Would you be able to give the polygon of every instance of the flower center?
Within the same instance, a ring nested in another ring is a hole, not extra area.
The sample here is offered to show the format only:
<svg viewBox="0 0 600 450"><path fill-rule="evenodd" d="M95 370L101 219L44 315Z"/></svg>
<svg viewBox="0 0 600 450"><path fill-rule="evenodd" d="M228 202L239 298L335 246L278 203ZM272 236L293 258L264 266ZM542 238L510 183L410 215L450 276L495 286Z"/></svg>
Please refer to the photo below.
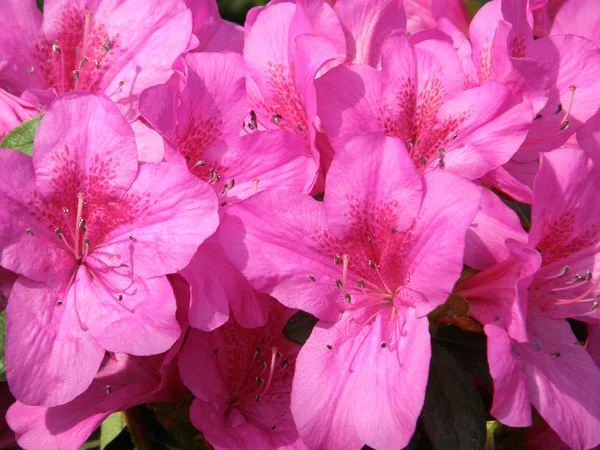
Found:
<svg viewBox="0 0 600 450"><path fill-rule="evenodd" d="M91 12L82 12L74 7L65 11L60 20L60 26L56 39L50 42L43 38L36 44L34 52L34 60L29 69L29 74L39 73L44 82L46 88L54 88L59 95L74 90L81 90L95 92L101 90L99 83L114 58L115 39L111 40L104 29L104 25L95 21Z"/></svg>

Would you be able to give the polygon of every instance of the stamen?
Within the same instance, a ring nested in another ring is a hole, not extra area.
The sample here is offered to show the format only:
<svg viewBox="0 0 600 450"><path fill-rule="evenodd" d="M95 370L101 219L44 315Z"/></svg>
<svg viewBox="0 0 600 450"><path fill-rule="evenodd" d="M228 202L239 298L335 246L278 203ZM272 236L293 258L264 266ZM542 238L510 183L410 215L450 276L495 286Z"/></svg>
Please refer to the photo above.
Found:
<svg viewBox="0 0 600 450"><path fill-rule="evenodd" d="M90 26L92 16L91 12L87 11L84 14L85 25L84 25L83 48L83 58L87 61L88 40L89 36ZM80 66L83 67L84 63Z"/></svg>
<svg viewBox="0 0 600 450"><path fill-rule="evenodd" d="M134 240L134 236L133 234L129 234L128 239L130 240Z"/></svg>
<svg viewBox="0 0 600 450"><path fill-rule="evenodd" d="M82 257L82 261L85 261L86 257L87 257L90 245L90 241L88 238L84 238L83 240L83 244L84 250Z"/></svg>
<svg viewBox="0 0 600 450"><path fill-rule="evenodd" d="M229 183L229 189L232 189L234 187L235 183L235 179L233 178L232 177Z"/></svg>
<svg viewBox="0 0 600 450"><path fill-rule="evenodd" d="M278 349L275 347L272 348L271 362L270 369L266 384L265 385L263 389L259 392L258 396L264 396L268 390L272 381L274 372Z"/></svg>
<svg viewBox="0 0 600 450"><path fill-rule="evenodd" d="M278 126L279 126L279 122L282 118L283 117L279 114L273 114L271 117L274 124Z"/></svg>
<svg viewBox="0 0 600 450"><path fill-rule="evenodd" d="M420 161L423 165L427 165L428 160L424 155L420 155L419 159Z"/></svg>
<svg viewBox="0 0 600 450"><path fill-rule="evenodd" d="M326 344L327 349L332 350L332 345L328 343L329 344Z"/></svg>
<svg viewBox="0 0 600 450"><path fill-rule="evenodd" d="M252 180L253 186L253 194L251 195L256 195L258 190L258 185L260 181L259 179L254 179Z"/></svg>
<svg viewBox="0 0 600 450"><path fill-rule="evenodd" d="M556 275L549 277L545 278L545 280L550 280L554 279L559 278L565 275L570 271L570 266L568 265L564 265L566 266L563 266L560 272Z"/></svg>
<svg viewBox="0 0 600 450"><path fill-rule="evenodd" d="M445 154L445 149L442 147L441 146L438 150L438 161L440 169L444 169L445 167L445 162L444 158Z"/></svg>
<svg viewBox="0 0 600 450"><path fill-rule="evenodd" d="M338 279L335 279L335 283L337 287L341 289L343 287L343 283L342 280Z"/></svg>
<svg viewBox="0 0 600 450"><path fill-rule="evenodd" d="M316 279L313 274L309 274L309 278L312 282L316 282Z"/></svg>
<svg viewBox="0 0 600 450"><path fill-rule="evenodd" d="M350 300L348 292L348 282L347 277L348 273L349 255L345 253L342 257L342 262L343 266L342 271L342 285L344 298L345 298L347 302L350 302Z"/></svg>
<svg viewBox="0 0 600 450"><path fill-rule="evenodd" d="M34 72L34 68L33 66L29 66L29 75L32 75Z"/></svg>
<svg viewBox="0 0 600 450"><path fill-rule="evenodd" d="M387 346L386 342L381 342L380 345L381 348L386 348Z"/></svg>
<svg viewBox="0 0 600 450"><path fill-rule="evenodd" d="M82 212L84 201L84 194L82 193L77 194L78 200L77 213L75 231L74 255L76 259L79 259L79 243L81 226ZM85 232L85 223L83 229Z"/></svg>
<svg viewBox="0 0 600 450"><path fill-rule="evenodd" d="M593 299L589 299L588 297L597 287L600 282L600 277L597 278L590 288L580 295L572 299L568 300L559 300L552 302L558 306L568 305L575 303L589 301L593 301ZM590 276L591 279L591 273Z"/></svg>
<svg viewBox="0 0 600 450"><path fill-rule="evenodd" d="M250 115L250 122L248 123L248 127L253 131L257 129L258 126L257 121L257 116L254 110L251 109L249 113Z"/></svg>
<svg viewBox="0 0 600 450"><path fill-rule="evenodd" d="M107 385L105 389L105 390L107 394L111 394L112 393L112 389L110 385Z"/></svg>
<svg viewBox="0 0 600 450"><path fill-rule="evenodd" d="M457 138L457 134L455 133L453 133L450 138L451 140L455 140Z"/></svg>
<svg viewBox="0 0 600 450"><path fill-rule="evenodd" d="M574 99L574 94L576 89L576 85L569 85L570 96L568 106L562 119L557 126L545 135L539 138L529 142L526 142L525 145L532 145L541 142L550 137L559 131L563 131L567 129L569 125L568 119L573 105ZM562 103L559 108L562 112ZM557 109L556 113L561 113Z"/></svg>
<svg viewBox="0 0 600 450"><path fill-rule="evenodd" d="M27 228L26 231L27 234L33 237L34 235L34 234L31 228Z"/></svg>
<svg viewBox="0 0 600 450"><path fill-rule="evenodd" d="M202 160L200 160L194 165L193 169L206 165L206 161Z"/></svg>

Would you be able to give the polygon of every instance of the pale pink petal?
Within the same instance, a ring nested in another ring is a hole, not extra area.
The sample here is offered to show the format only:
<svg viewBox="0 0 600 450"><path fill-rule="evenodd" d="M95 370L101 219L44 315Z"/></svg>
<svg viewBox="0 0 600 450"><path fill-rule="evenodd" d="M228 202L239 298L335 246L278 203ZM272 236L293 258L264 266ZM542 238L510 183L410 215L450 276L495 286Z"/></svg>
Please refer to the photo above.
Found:
<svg viewBox="0 0 600 450"><path fill-rule="evenodd" d="M335 3L334 9L344 29L346 40L347 55L346 61L357 64L367 64L378 68L381 56L381 47L388 36L396 30L406 30L406 17L403 6L403 2L398 0L380 0L358 1L340 0Z"/></svg>
<svg viewBox="0 0 600 450"><path fill-rule="evenodd" d="M138 167L138 158L134 134L131 127L110 100L104 97L81 93L71 93L63 96L54 103L48 113L42 120L35 138L33 160L37 187L48 201L64 202L65 207L77 202L77 194L84 193L87 200L106 201L119 199L131 185L136 175ZM62 197L69 196L73 197L66 199Z"/></svg>
<svg viewBox="0 0 600 450"><path fill-rule="evenodd" d="M180 328L175 317L176 303L171 286L165 277L142 279L132 274L127 285L122 290L111 271L105 274L101 272L102 268L94 267L93 262L88 262L88 267L80 267L74 283L74 294L78 315L83 325L88 328L90 334L98 344L108 351L138 355L151 355L161 353L169 349L180 335Z"/></svg>
<svg viewBox="0 0 600 450"><path fill-rule="evenodd" d="M347 313L335 324L319 323L297 358L297 369L292 392L292 410L300 435L310 448L360 448L364 443L378 449L398 449L406 445L411 437L424 400L430 354L428 324L426 319L416 319L414 307L396 311L396 319L392 318L391 307L374 318L373 323L361 326L373 311L368 309L355 313Z"/></svg>
<svg viewBox="0 0 600 450"><path fill-rule="evenodd" d="M98 267L103 264L114 267L124 264L135 272L136 277L148 278L177 272L187 265L201 243L216 230L218 225L217 202L212 187L191 175L185 167L166 163L147 163L140 167L138 176L126 195L115 207L119 206L121 210L98 211L97 216L91 216L86 219L91 233L93 223L101 222L104 214L120 214L116 226L105 235L99 248L95 250L96 242L90 234L91 243L89 259Z"/></svg>
<svg viewBox="0 0 600 450"><path fill-rule="evenodd" d="M506 244L507 239L511 239L523 245L527 244L527 234L524 230L516 213L503 203L501 199L488 189L480 188L481 196L481 207L467 231L465 249L465 264L477 270L482 270L511 257L511 253Z"/></svg>
<svg viewBox="0 0 600 450"><path fill-rule="evenodd" d="M64 404L83 392L90 385L104 355L104 349L96 343L79 319L74 301L73 289L68 289L64 281L50 280L45 284L34 283L20 276L13 288L7 310L7 344L6 349L7 377L11 390L17 399L26 404L49 406Z"/></svg>

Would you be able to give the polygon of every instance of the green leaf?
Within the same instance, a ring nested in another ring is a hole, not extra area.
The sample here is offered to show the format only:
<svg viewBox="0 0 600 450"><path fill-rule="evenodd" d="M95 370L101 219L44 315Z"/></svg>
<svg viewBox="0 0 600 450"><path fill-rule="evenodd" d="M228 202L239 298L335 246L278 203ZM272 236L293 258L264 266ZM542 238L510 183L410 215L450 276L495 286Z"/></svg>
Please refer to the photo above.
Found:
<svg viewBox="0 0 600 450"><path fill-rule="evenodd" d="M479 395L468 374L454 358L441 346L433 341L432 346L432 356L424 405L420 420L426 434L436 450L480 450L484 448L487 434L486 425L487 415Z"/></svg>
<svg viewBox="0 0 600 450"><path fill-rule="evenodd" d="M44 6L44 0L36 0L37 6L40 11L43 12Z"/></svg>
<svg viewBox="0 0 600 450"><path fill-rule="evenodd" d="M14 128L5 138L0 145L0 147L18 150L28 156L32 156L34 139L40 122L44 114L40 114Z"/></svg>
<svg viewBox="0 0 600 450"><path fill-rule="evenodd" d="M102 424L100 430L100 450L104 450L107 445L117 437L126 426L123 416L119 411L110 415Z"/></svg>
<svg viewBox="0 0 600 450"><path fill-rule="evenodd" d="M6 377L5 354L6 329L6 309L0 313L0 382L6 382Z"/></svg>

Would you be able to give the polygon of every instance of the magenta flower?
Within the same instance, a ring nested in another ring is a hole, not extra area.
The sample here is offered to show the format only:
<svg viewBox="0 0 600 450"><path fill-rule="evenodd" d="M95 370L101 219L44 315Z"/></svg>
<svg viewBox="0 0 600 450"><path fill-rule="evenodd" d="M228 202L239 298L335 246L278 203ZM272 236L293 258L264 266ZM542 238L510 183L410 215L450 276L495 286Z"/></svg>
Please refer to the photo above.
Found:
<svg viewBox="0 0 600 450"><path fill-rule="evenodd" d="M281 129L301 136L305 142L307 154L313 157L318 167L320 160L320 151L315 141L317 130L314 123L317 111L314 79L320 73L345 58L346 50L345 36L338 18L330 6L324 2L299 1L295 4L288 2L273 3L264 8L251 10L246 21L246 36L244 48L244 57L248 73L247 86L252 107L256 114L259 123L267 129Z"/></svg>
<svg viewBox="0 0 600 450"><path fill-rule="evenodd" d="M577 340L564 317L597 322L600 273L598 269L598 236L600 221L600 210L595 200L600 184L599 173L583 150L572 148L562 148L542 155L540 170L534 183L532 223L527 247L514 243L509 243L513 256L460 283L456 290L470 302L472 315L485 325L485 331L488 336L488 357L495 390L491 414L509 426L531 426L531 404L570 448L588 449L600 443L600 395L597 388L600 371L588 353Z"/></svg>
<svg viewBox="0 0 600 450"><path fill-rule="evenodd" d="M352 141L344 151L338 152L328 174L324 204L300 194L281 192L264 192L231 207L218 233L227 254L258 290L272 295L287 306L308 311L321 320L299 355L292 395L292 412L301 437L310 448L359 448L365 443L379 449L400 449L409 441L423 403L430 356L430 349L427 314L447 298L462 269L465 232L479 208L479 193L471 183L439 170L420 179L407 153L398 140L377 135L369 135Z"/></svg>
<svg viewBox="0 0 600 450"><path fill-rule="evenodd" d="M179 358L179 368L183 381L196 397L190 411L191 421L217 450L223 449L272 448L301 449L307 448L300 439L290 411L290 397L297 353L301 347L287 340L282 333L283 327L294 311L283 306L271 298L268 304L268 322L262 327L248 329L241 326L232 318L224 325L209 333L191 329Z"/></svg>
<svg viewBox="0 0 600 450"><path fill-rule="evenodd" d="M137 117L137 98L140 92L147 87L165 82L173 73L171 67L176 58L187 49L191 39L192 25L191 15L183 0L152 1L140 0L125 0L117 3L103 0L88 3L45 0L43 18L34 0L5 0L0 6L0 28L6 30L0 37L0 46L3 50L0 60L0 87L18 96L27 90L52 90L58 95L74 90L83 90L95 93L105 93L115 102L130 122Z"/></svg>
<svg viewBox="0 0 600 450"><path fill-rule="evenodd" d="M16 401L10 408L7 414L7 421L16 434L17 441L22 448L55 450L80 448L88 438L109 415L137 405L151 402L162 403L182 401L185 391L177 377L177 367L173 359L178 351L179 345L176 352L170 350L169 354L146 357L137 357L121 354L109 354L104 358L101 367L90 386L75 399L63 405L51 407L31 406Z"/></svg>
<svg viewBox="0 0 600 450"><path fill-rule="evenodd" d="M416 168L422 173L441 168L469 179L475 179L508 161L522 143L532 120L531 107L520 97L498 82L490 81L477 88L464 89L465 81L460 61L452 45L444 41L426 40L412 45L405 35L398 33L388 39L382 50L382 71L361 65L337 66L316 81L319 115L332 146L337 152L351 137L377 131L399 139L405 144Z"/></svg>
<svg viewBox="0 0 600 450"><path fill-rule="evenodd" d="M564 2L560 1L563 5L553 11L557 11L552 24L550 35L558 35L575 34L587 38L598 47L600 44L600 31L596 25L600 20L600 12L597 4L592 0L568 0ZM556 0L550 3L557 3Z"/></svg>
<svg viewBox="0 0 600 450"><path fill-rule="evenodd" d="M256 117L249 113L249 107L245 86L245 72L242 58L234 54L198 53L185 56L187 78L181 93L177 96L174 87L159 86L146 90L141 97L141 113L175 148L165 154L166 161L186 165L191 173L211 184L219 196L222 214L227 214L228 205L249 197L265 189L288 189L307 192L314 182L317 170L312 158L306 153L304 140L294 134L281 130L257 131ZM250 327L263 326L266 320L264 296L256 293L237 269L228 261L216 239L209 239L200 248L190 263L181 273L191 285L190 316L191 325L204 331L210 331L226 322L231 309L240 325Z"/></svg>
<svg viewBox="0 0 600 450"><path fill-rule="evenodd" d="M111 100L89 94L68 94L56 100L42 121L35 141L33 159L13 150L1 150L0 213L3 222L0 231L0 264L21 275L14 285L7 310L7 375L13 394L23 403L45 406L63 405L88 387L106 351L139 355L157 354L166 351L179 336L180 330L175 318L175 299L165 274L177 272L188 263L202 241L212 234L218 225L217 204L212 187L191 176L185 168L165 163L139 165L132 130Z"/></svg>

